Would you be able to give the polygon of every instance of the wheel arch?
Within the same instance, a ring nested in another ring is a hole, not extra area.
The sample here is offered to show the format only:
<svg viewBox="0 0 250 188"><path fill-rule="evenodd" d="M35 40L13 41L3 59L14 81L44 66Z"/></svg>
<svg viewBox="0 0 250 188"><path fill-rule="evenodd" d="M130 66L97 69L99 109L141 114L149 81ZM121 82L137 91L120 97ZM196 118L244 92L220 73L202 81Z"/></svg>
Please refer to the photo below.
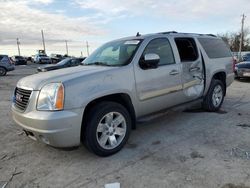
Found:
<svg viewBox="0 0 250 188"><path fill-rule="evenodd" d="M97 98L89 102L86 106L84 110L83 115L81 129L81 133L83 133L85 131L87 119L88 114L91 108L95 106L97 103L105 101L116 102L124 106L128 111L131 117L132 123L132 129L136 129L136 116L133 104L131 99L129 95L125 93L117 93L115 94L111 94ZM80 134L83 135L85 134Z"/></svg>
<svg viewBox="0 0 250 188"><path fill-rule="evenodd" d="M216 72L213 76L212 79L214 79L222 81L222 82L224 86L225 92L225 96L226 94L226 86L227 88L226 81L226 72L222 71L218 71L220 72ZM211 86L211 83L210 84Z"/></svg>

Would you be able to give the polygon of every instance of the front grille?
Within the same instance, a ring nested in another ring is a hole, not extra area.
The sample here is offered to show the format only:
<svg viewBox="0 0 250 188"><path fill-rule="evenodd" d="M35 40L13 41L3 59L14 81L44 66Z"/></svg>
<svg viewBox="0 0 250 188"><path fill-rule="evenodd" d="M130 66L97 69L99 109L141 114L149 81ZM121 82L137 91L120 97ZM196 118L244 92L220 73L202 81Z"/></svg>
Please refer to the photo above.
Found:
<svg viewBox="0 0 250 188"><path fill-rule="evenodd" d="M14 100L15 106L19 109L23 111L25 110L28 104L30 97L30 96L32 92L31 90L27 90L23 89L17 87L15 90L15 96Z"/></svg>

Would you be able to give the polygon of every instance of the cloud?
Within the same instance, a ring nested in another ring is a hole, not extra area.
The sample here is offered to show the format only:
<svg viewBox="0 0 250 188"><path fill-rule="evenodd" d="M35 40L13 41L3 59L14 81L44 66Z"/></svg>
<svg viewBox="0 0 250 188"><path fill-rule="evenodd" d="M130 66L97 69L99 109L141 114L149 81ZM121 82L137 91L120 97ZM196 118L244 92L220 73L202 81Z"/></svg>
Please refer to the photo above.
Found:
<svg viewBox="0 0 250 188"><path fill-rule="evenodd" d="M34 0L32 1L36 3L49 4L53 2L53 0L52 0Z"/></svg>
<svg viewBox="0 0 250 188"><path fill-rule="evenodd" d="M11 41L15 41L18 36L24 43L28 44L33 43L37 41L41 42L41 29L45 30L44 31L45 37L47 42L52 43L60 42L66 40L81 40L88 36L98 35L102 35L103 31L99 28L89 23L89 17L80 17L74 18L68 17L60 13L50 13L32 8L28 6L31 1L23 0L25 1L6 1L0 2L0 42L1 45L10 44ZM36 0L31 3L37 2L44 3L51 3L53 0ZM13 7L18 7L18 9L13 9Z"/></svg>
<svg viewBox="0 0 250 188"><path fill-rule="evenodd" d="M183 21L192 19L193 20L199 20L206 19L209 17L214 17L218 19L223 18L227 18L233 19L236 15L238 20L240 14L250 12L250 5L249 0L237 0L239 1L231 0L224 1L212 0L199 0L201 1L193 0L178 1L174 0L118 0L104 0L75 0L75 3L79 5L81 8L86 9L94 10L107 16L111 16L115 19L119 16L123 15L129 17L134 16L132 17L140 16L159 17L172 20L181 20Z"/></svg>

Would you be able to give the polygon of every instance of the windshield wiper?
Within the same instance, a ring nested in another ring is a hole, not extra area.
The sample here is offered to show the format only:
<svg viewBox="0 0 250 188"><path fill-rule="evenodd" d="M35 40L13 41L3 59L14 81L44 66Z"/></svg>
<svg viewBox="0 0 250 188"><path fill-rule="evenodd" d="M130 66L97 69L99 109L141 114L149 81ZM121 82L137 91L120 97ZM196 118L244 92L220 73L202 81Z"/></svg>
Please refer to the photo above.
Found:
<svg viewBox="0 0 250 188"><path fill-rule="evenodd" d="M113 66L111 65L110 65L105 62L92 62L94 63L82 64L85 65L94 65L107 66Z"/></svg>

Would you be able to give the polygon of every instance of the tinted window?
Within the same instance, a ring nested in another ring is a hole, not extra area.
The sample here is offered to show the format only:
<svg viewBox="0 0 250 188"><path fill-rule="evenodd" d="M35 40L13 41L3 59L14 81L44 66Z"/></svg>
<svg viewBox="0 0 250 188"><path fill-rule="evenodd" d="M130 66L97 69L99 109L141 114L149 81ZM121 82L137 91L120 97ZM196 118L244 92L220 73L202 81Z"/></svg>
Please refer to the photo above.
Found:
<svg viewBox="0 0 250 188"><path fill-rule="evenodd" d="M171 46L168 40L169 39L163 38L158 38L160 39L155 39L151 41L150 42L145 49L143 53L143 58L145 54L152 53L159 55L160 59L159 65L163 65L174 64L175 62L174 57Z"/></svg>
<svg viewBox="0 0 250 188"><path fill-rule="evenodd" d="M8 61L9 59L7 55L0 55L0 61Z"/></svg>
<svg viewBox="0 0 250 188"><path fill-rule="evenodd" d="M229 48L223 40L216 38L213 39L209 38L200 38L198 39L202 46L206 52L209 58L219 58L230 57L232 56L231 52Z"/></svg>
<svg viewBox="0 0 250 188"><path fill-rule="evenodd" d="M243 56L243 60L246 61L250 61L250 54L247 54Z"/></svg>
<svg viewBox="0 0 250 188"><path fill-rule="evenodd" d="M188 61L195 61L198 57L197 49L196 44L193 38L176 38L175 41L177 46L181 61L183 62Z"/></svg>
<svg viewBox="0 0 250 188"><path fill-rule="evenodd" d="M79 65L79 60L77 59L72 59L71 62L71 66L75 66Z"/></svg>

